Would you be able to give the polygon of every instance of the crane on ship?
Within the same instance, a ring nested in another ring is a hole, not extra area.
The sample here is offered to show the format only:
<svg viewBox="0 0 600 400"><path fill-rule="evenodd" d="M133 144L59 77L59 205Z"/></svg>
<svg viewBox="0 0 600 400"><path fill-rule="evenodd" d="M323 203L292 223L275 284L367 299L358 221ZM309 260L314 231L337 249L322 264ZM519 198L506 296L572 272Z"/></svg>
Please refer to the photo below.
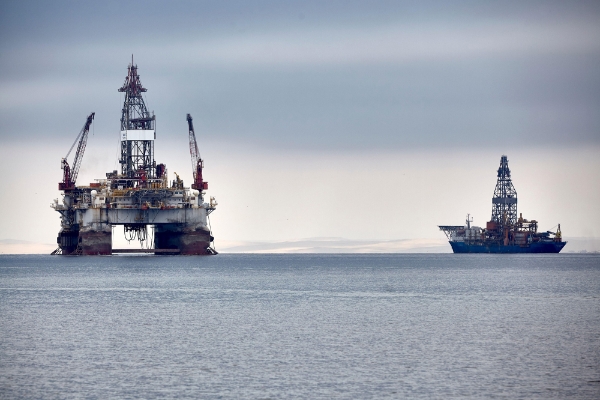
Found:
<svg viewBox="0 0 600 400"><path fill-rule="evenodd" d="M74 190L77 177L81 164L87 141L90 126L94 118L95 114L93 111L87 118L86 122L73 143L66 156L62 158L61 165L63 172L63 181L59 183L59 190ZM67 160L76 143L78 143L78 145L73 162L72 169Z"/></svg>
<svg viewBox="0 0 600 400"><path fill-rule="evenodd" d="M191 186L192 188L200 191L208 189L208 182L204 182L202 172L204 166L203 161L200 156L193 126L191 114L187 114L187 119L189 131L189 143L192 166L193 174L193 182Z"/></svg>

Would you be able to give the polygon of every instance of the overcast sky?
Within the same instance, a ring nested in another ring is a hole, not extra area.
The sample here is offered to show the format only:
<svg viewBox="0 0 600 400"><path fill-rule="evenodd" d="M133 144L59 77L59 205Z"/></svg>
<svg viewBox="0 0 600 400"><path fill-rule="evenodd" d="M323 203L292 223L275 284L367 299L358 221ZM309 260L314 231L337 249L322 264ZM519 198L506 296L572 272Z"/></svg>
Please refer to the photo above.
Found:
<svg viewBox="0 0 600 400"><path fill-rule="evenodd" d="M46 206L57 194L61 160L91 111L97 114L80 175L86 179L100 178L115 165L122 96L119 92L132 54L146 89L147 106L157 114L157 161L167 163L169 170L189 174L185 114L192 114L206 164L210 188L221 204L212 221L217 238L284 240L316 236L380 239L439 237L435 224L462 223L465 213L476 210L480 226L489 218L496 168L501 154L509 154L521 205L530 205L528 213L550 226L562 221L577 236L600 236L600 167L600 5L596 1L513 1L325 1L100 1L3 1L0 5L0 135L3 171L12 171L1 191L0 237L52 242L59 227L57 214ZM35 200L16 201L14 194L24 184L35 188ZM19 222L41 224L34 235ZM374 197L388 208L363 205ZM293 227L282 229L282 221L293 215Z"/></svg>

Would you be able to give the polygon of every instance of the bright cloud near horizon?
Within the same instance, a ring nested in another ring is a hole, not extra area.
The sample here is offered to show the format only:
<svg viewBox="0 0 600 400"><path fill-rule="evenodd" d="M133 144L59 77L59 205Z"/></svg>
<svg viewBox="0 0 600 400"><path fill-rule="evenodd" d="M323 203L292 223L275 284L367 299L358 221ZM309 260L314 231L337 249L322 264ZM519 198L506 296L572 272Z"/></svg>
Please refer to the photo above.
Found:
<svg viewBox="0 0 600 400"><path fill-rule="evenodd" d="M600 24L600 4L592 1L453 1L393 2L327 1L180 1L82 2L4 1L0 7L0 159L4 180L0 193L0 239L53 243L59 228L58 214L48 204L59 195L60 163L91 110L96 114L78 182L91 181L118 167L118 138L122 93L118 93L133 53L146 93L147 106L157 114L156 159L190 183L191 176L185 115L191 112L205 162L210 196L216 196L220 206L210 219L217 241L283 241L303 238L334 237L357 240L443 239L436 224L461 224L469 212L481 226L491 215L491 200L500 156L507 153L523 216L537 219L544 230L561 223L565 237L600 237Z"/></svg>

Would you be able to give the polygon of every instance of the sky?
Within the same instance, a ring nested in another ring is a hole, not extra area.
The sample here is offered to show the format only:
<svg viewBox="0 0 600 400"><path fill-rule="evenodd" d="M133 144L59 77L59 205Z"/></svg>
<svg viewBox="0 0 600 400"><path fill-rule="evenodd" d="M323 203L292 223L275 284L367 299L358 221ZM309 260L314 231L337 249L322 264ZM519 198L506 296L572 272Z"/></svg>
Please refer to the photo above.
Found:
<svg viewBox="0 0 600 400"><path fill-rule="evenodd" d="M324 237L374 241L445 239L437 224L462 224L468 212L481 227L491 215L491 201L500 155L507 154L524 217L539 220L541 229L553 229L560 222L565 237L600 237L600 4L592 1L368 1L118 1L2 1L0 9L0 160L5 182L0 189L0 240L19 240L53 244L59 228L59 215L48 206L59 195L60 163L91 111L96 113L78 182L92 181L117 168L120 111L123 99L117 89L122 86L132 54L146 92L146 104L157 116L156 159L189 183L191 176L185 115L191 112L209 183L208 196L215 196L220 206L211 216L213 232L220 243L293 240Z"/></svg>

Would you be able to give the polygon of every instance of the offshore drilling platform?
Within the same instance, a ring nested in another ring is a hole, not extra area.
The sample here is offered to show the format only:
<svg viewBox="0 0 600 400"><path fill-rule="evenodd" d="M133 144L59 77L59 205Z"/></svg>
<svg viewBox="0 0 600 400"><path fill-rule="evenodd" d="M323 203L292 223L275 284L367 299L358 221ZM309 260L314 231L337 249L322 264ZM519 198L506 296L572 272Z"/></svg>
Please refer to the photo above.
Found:
<svg viewBox="0 0 600 400"><path fill-rule="evenodd" d="M106 173L106 179L98 179L86 186L77 186L76 182L86 145L89 132L95 113L90 114L66 156L62 159L63 179L58 188L63 192L61 202L57 198L51 206L60 213L61 227L57 238L58 248L51 254L74 255L108 255L119 252L146 252L158 254L207 255L218 254L212 245L213 239L210 228L209 215L216 207L217 203L212 196L207 204L203 201L208 185L202 174L204 165L199 153L191 116L187 114L188 130L193 176L192 188L186 187L176 172L174 181L169 182L165 164L155 162L154 156L155 128L155 117L148 112L142 94L147 91L142 85L132 58L124 84L118 91L124 93L120 135L120 158L121 170ZM112 228L116 225L123 225L126 239L139 241L148 248L139 250L130 249L120 250L112 248ZM77 143L77 148L72 165L66 160Z"/></svg>
<svg viewBox="0 0 600 400"><path fill-rule="evenodd" d="M517 219L517 193L512 182L507 156L503 155L501 158L497 176L497 182L492 200L492 216L485 229L475 226L471 226L472 221L467 214L465 226L439 226L440 230L444 231L450 243L454 253L559 253L566 244L563 240L559 223L556 232L538 232L538 221L524 219L521 213Z"/></svg>

